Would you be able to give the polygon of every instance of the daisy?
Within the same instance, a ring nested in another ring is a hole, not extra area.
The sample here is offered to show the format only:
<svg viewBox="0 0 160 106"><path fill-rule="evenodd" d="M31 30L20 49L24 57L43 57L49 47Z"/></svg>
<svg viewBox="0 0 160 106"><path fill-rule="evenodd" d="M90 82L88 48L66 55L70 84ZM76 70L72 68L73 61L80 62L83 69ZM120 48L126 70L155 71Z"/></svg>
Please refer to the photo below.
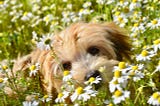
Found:
<svg viewBox="0 0 160 106"><path fill-rule="evenodd" d="M23 106L39 106L39 102L37 101L24 101L23 104Z"/></svg>
<svg viewBox="0 0 160 106"><path fill-rule="evenodd" d="M137 8L141 7L141 3L139 2L142 0L132 0L131 4L129 5L129 9L131 10L135 10L133 9Z"/></svg>
<svg viewBox="0 0 160 106"><path fill-rule="evenodd" d="M83 8L88 8L93 4L90 2L86 2L83 4Z"/></svg>
<svg viewBox="0 0 160 106"><path fill-rule="evenodd" d="M91 85L101 83L99 82L103 79L98 76L95 78L93 77L89 78L89 80L85 82L84 83L88 85Z"/></svg>
<svg viewBox="0 0 160 106"><path fill-rule="evenodd" d="M30 20L31 17L32 19L33 15L31 12L24 12L23 16L21 18L22 21L26 21Z"/></svg>
<svg viewBox="0 0 160 106"><path fill-rule="evenodd" d="M154 52L152 51L143 50L141 53L142 54L139 54L136 58L137 61L144 61L151 60L151 57L155 56Z"/></svg>
<svg viewBox="0 0 160 106"><path fill-rule="evenodd" d="M158 39L152 42L155 44L153 44L153 48L156 53L159 49L160 51L160 39Z"/></svg>
<svg viewBox="0 0 160 106"><path fill-rule="evenodd" d="M49 14L43 18L43 21L46 22L46 25L50 24L48 23L50 22L54 19L52 14Z"/></svg>
<svg viewBox="0 0 160 106"><path fill-rule="evenodd" d="M130 68L128 72L127 73L129 78L131 78L135 81L137 81L144 77L144 74L140 71L143 69L144 65L143 64L139 64L141 65L130 66Z"/></svg>
<svg viewBox="0 0 160 106"><path fill-rule="evenodd" d="M127 83L127 81L123 82L124 83L119 83L117 79L115 78L113 78L109 83L109 89L112 94L116 89L121 90L126 87Z"/></svg>
<svg viewBox="0 0 160 106"><path fill-rule="evenodd" d="M71 75L70 71L66 70L63 72L63 81L66 82L72 79L72 75Z"/></svg>
<svg viewBox="0 0 160 106"><path fill-rule="evenodd" d="M153 96L150 96L149 100L146 102L152 105L154 105L159 106L160 104L160 92L156 92L151 95Z"/></svg>
<svg viewBox="0 0 160 106"><path fill-rule="evenodd" d="M7 72L9 71L9 69L7 65L0 65L0 73Z"/></svg>
<svg viewBox="0 0 160 106"><path fill-rule="evenodd" d="M41 101L45 103L51 101L52 100L52 96L50 95L44 95L42 99L41 97Z"/></svg>
<svg viewBox="0 0 160 106"><path fill-rule="evenodd" d="M95 97L97 95L97 91L91 89L93 88L90 86L88 86L83 89L82 87L78 87L75 92L71 95L71 101L74 102L75 100L79 100L86 101L92 97Z"/></svg>
<svg viewBox="0 0 160 106"><path fill-rule="evenodd" d="M149 24L148 22L147 27L151 28L152 29L159 28L160 26L160 18L155 18L157 19L153 19Z"/></svg>
<svg viewBox="0 0 160 106"><path fill-rule="evenodd" d="M115 94L112 96L114 104L118 104L122 101L125 101L126 98L129 98L130 92L128 91L117 90L113 93Z"/></svg>
<svg viewBox="0 0 160 106"><path fill-rule="evenodd" d="M63 92L58 94L58 96L55 100L56 103L64 103L66 98L69 96L69 92L65 91Z"/></svg>
<svg viewBox="0 0 160 106"><path fill-rule="evenodd" d="M34 64L36 65L31 65L29 68L30 71L29 76L31 77L32 76L36 76L36 75L38 72L40 68L40 67L39 63Z"/></svg>
<svg viewBox="0 0 160 106"><path fill-rule="evenodd" d="M50 50L51 49L50 45L51 41L51 34L45 34L47 35L43 35L42 38L41 37L39 42L37 42L37 47L41 49L42 50Z"/></svg>
<svg viewBox="0 0 160 106"><path fill-rule="evenodd" d="M128 77L123 74L122 70L114 70L114 74L113 78L118 80L119 83L123 83L127 81Z"/></svg>
<svg viewBox="0 0 160 106"><path fill-rule="evenodd" d="M121 27L124 27L128 21L128 19L123 16L114 16L113 19L113 21Z"/></svg>
<svg viewBox="0 0 160 106"><path fill-rule="evenodd" d="M0 88L3 87L6 82L7 82L8 78L1 78L0 76Z"/></svg>

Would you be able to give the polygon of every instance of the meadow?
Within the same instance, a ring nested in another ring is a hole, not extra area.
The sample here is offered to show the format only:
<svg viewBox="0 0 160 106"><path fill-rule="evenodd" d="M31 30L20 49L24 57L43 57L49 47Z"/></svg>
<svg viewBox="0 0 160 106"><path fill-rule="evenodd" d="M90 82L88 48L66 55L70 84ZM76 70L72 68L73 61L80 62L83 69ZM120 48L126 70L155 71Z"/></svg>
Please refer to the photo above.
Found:
<svg viewBox="0 0 160 106"><path fill-rule="evenodd" d="M53 106L92 106L160 106L160 7L160 0L0 0L0 72L0 106L50 106L53 101L51 99L51 95L44 94L39 83L39 76L38 72L39 68L38 64L29 65L28 69L27 78L25 77L17 78L19 77L8 75L13 71L12 69L15 59L32 51L36 47L43 49L50 47L47 41L56 31L60 31L72 23L78 22L80 21L97 23L114 22L120 27L126 29L131 40L132 44L132 53L130 61L125 60L121 62L113 68L114 77L109 83L109 87L103 88L99 90L95 90L93 85L100 82L101 78L98 77L89 79L86 83L86 87L81 87L75 88L72 82L73 80L69 71L64 71L63 81L66 82L62 87L62 92L58 94L58 95ZM72 100L73 104L68 105L64 100L68 97ZM106 70L102 66L99 70L102 72ZM10 92L10 87L15 92L9 95ZM23 89L19 91L19 85ZM70 87L70 91L65 90Z"/></svg>

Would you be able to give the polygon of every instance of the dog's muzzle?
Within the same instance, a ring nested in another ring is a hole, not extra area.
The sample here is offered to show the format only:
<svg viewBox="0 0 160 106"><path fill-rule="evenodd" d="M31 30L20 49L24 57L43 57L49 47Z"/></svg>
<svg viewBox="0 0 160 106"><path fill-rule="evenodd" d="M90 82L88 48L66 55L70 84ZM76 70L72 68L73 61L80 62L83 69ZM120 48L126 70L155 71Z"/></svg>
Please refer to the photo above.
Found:
<svg viewBox="0 0 160 106"><path fill-rule="evenodd" d="M93 71L92 71L86 74L85 79L85 81L87 81L92 77L96 78L96 77L100 76L98 77L102 78L101 75L101 73L97 70ZM101 87L101 82L97 84L94 84L94 86L96 90Z"/></svg>

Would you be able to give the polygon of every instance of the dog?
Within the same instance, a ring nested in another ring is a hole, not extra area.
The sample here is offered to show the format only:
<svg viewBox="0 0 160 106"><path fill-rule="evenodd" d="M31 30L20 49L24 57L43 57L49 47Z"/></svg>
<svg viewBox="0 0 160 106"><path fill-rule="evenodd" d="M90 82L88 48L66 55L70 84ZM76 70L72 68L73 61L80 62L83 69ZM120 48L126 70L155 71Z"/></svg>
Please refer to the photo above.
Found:
<svg viewBox="0 0 160 106"><path fill-rule="evenodd" d="M131 52L130 51L131 47L129 37L124 30L120 28L113 23L106 23L102 24L98 23L90 23L78 22L80 23L75 23L71 25L64 30L59 33L55 34L52 38L52 42L51 47L52 45L53 50L44 50L36 49L28 55L21 58L16 61L12 69L16 72L18 70L22 71L26 69L28 63L33 64L37 62L40 63L41 68L40 71L40 79L42 86L43 90L49 94L50 94L55 98L57 97L57 93L60 92L61 87L62 83L62 79L60 79L63 75L63 70L70 70L71 73L74 80L81 84L82 84L90 78L100 76L102 79L102 86L107 84L113 77L112 68L125 58L129 60ZM106 71L102 73L99 70L100 67L105 67ZM52 56L54 51L54 54L57 56Z"/></svg>

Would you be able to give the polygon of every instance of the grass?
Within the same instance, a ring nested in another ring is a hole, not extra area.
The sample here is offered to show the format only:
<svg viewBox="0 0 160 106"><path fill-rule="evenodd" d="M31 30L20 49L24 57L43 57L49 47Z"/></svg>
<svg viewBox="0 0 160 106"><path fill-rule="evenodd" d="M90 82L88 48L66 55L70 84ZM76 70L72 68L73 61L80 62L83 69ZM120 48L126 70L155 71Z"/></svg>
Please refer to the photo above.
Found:
<svg viewBox="0 0 160 106"><path fill-rule="evenodd" d="M140 71L144 76L138 80L134 81L132 77L128 82L128 79L126 87L122 89L130 92L130 97L125 98L125 100L118 103L114 102L115 98L111 97L116 94L115 92L111 93L108 89L104 89L99 90L97 95L84 102L84 100L75 100L74 104L76 103L82 105L88 105L92 106L97 105L102 106L107 99L108 106L114 106L118 105L127 106L146 106L155 104L160 105L160 67L160 56L160 40L159 36L160 30L160 10L159 8L160 4L159 0L150 0L146 1L140 0L115 0L115 2L109 3L113 0L108 1L100 2L100 0L87 0L88 2L84 0L38 0L11 0L13 1L5 0L1 0L0 3L0 58L1 64L0 73L0 106L13 105L21 105L25 100L32 101L27 98L33 98L28 95L34 95L34 101L36 101L41 105L50 105L51 101L45 102L41 100L49 98L44 95L39 82L39 76L25 78L25 76L19 79L17 76L10 77L8 74L8 70L12 72L13 62L18 56L22 56L29 53L35 47L37 42L33 36L34 31L36 33L39 41L41 37L46 35L49 33L55 33L55 32L63 29L72 23L80 21L101 23L114 21L118 26L125 28L128 32L131 39L133 43L132 52L133 53L131 62L125 63L127 67L136 66L142 64L145 66ZM14 97L8 96L4 91L5 85L10 87L19 95L13 95ZM145 57L150 56L150 59L146 59L145 61L136 59L143 55ZM25 89L20 91L19 90L18 85ZM154 98L151 102L147 103L150 98ZM62 103L58 103L53 105L59 106ZM7 84L4 79L4 78L8 79ZM144 55L144 50L148 52ZM71 90L71 94L75 93Z"/></svg>

